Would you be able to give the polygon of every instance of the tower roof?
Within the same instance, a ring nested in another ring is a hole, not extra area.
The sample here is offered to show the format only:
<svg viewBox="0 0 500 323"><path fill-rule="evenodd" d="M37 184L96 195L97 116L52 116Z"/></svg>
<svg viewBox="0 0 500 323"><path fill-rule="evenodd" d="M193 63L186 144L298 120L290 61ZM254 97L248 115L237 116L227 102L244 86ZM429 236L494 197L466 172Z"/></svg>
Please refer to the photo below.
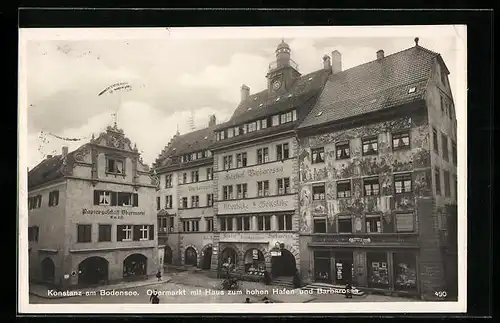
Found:
<svg viewBox="0 0 500 323"><path fill-rule="evenodd" d="M283 38L282 41L280 44L279 43L276 50L279 50L284 48L289 49L290 49L290 46L286 43L285 42Z"/></svg>

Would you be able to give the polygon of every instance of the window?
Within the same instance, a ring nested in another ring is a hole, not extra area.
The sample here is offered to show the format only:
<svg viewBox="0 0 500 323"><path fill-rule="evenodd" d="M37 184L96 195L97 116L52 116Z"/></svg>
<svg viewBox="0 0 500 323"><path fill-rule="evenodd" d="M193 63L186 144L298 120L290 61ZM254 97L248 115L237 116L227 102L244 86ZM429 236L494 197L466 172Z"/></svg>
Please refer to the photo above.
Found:
<svg viewBox="0 0 500 323"><path fill-rule="evenodd" d="M206 175L207 173L206 178L208 180L212 180L213 178L213 168L207 168L206 171Z"/></svg>
<svg viewBox="0 0 500 323"><path fill-rule="evenodd" d="M444 180L445 192L445 196L447 197L451 196L450 177L450 172L445 170L444 173Z"/></svg>
<svg viewBox="0 0 500 323"><path fill-rule="evenodd" d="M209 150L206 151L206 156L207 158L212 156L212 152Z"/></svg>
<svg viewBox="0 0 500 323"><path fill-rule="evenodd" d="M118 206L132 206L133 204L132 205L133 193L119 192L117 193L118 199Z"/></svg>
<svg viewBox="0 0 500 323"><path fill-rule="evenodd" d="M297 112L296 110L292 110L292 121L296 121L297 119Z"/></svg>
<svg viewBox="0 0 500 323"><path fill-rule="evenodd" d="M161 209L161 199L159 196L156 198L157 210L159 210Z"/></svg>
<svg viewBox="0 0 500 323"><path fill-rule="evenodd" d="M188 198L186 197L182 197L181 200L181 204L182 208L188 208Z"/></svg>
<svg viewBox="0 0 500 323"><path fill-rule="evenodd" d="M412 192L412 183L411 174L407 173L405 174L400 174L394 175L394 179L395 191L396 194Z"/></svg>
<svg viewBox="0 0 500 323"><path fill-rule="evenodd" d="M36 242L38 241L39 233L39 227L37 226L30 226L32 227L28 227L28 241L32 242Z"/></svg>
<svg viewBox="0 0 500 323"><path fill-rule="evenodd" d="M112 226L109 224L99 224L98 231L98 241L101 242L110 242L111 240L111 230Z"/></svg>
<svg viewBox="0 0 500 323"><path fill-rule="evenodd" d="M224 200L228 200L233 199L233 186L231 185L227 185L229 186L223 186L223 198Z"/></svg>
<svg viewBox="0 0 500 323"><path fill-rule="evenodd" d="M436 195L440 195L441 193L441 192L440 169L436 167L434 171L434 175L436 190Z"/></svg>
<svg viewBox="0 0 500 323"><path fill-rule="evenodd" d="M186 232L198 232L199 230L199 220L195 219L197 220L183 220L183 231Z"/></svg>
<svg viewBox="0 0 500 323"><path fill-rule="evenodd" d="M337 160L350 158L350 150L349 141L344 141L346 142L340 142L336 144L336 158Z"/></svg>
<svg viewBox="0 0 500 323"><path fill-rule="evenodd" d="M247 124L247 133L253 132L257 130L257 122L252 122Z"/></svg>
<svg viewBox="0 0 500 323"><path fill-rule="evenodd" d="M314 219L314 233L326 233L326 219Z"/></svg>
<svg viewBox="0 0 500 323"><path fill-rule="evenodd" d="M118 159L114 158L107 157L106 164L106 172L109 173L117 174L121 175L124 174L124 166L123 168L124 163L123 160Z"/></svg>
<svg viewBox="0 0 500 323"><path fill-rule="evenodd" d="M220 131L218 134L219 136L219 140L224 140L225 138L225 133L224 131Z"/></svg>
<svg viewBox="0 0 500 323"><path fill-rule="evenodd" d="M269 161L268 150L268 148L261 148L257 150L257 163L260 164L265 163Z"/></svg>
<svg viewBox="0 0 500 323"><path fill-rule="evenodd" d="M247 184L237 184L236 186L237 194L237 198L239 199L246 198L247 196Z"/></svg>
<svg viewBox="0 0 500 323"><path fill-rule="evenodd" d="M263 119L259 122L261 122L261 128L263 129L267 128L267 119Z"/></svg>
<svg viewBox="0 0 500 323"><path fill-rule="evenodd" d="M240 129L241 128L237 127L232 128L234 129L234 136L236 136L240 135Z"/></svg>
<svg viewBox="0 0 500 323"><path fill-rule="evenodd" d="M269 215L259 215L261 216L257 216L257 219L258 231L267 231L271 230L271 216Z"/></svg>
<svg viewBox="0 0 500 323"><path fill-rule="evenodd" d="M117 228L117 241L132 241L132 226L130 225L118 225Z"/></svg>
<svg viewBox="0 0 500 323"><path fill-rule="evenodd" d="M192 208L196 208L199 207L199 196L192 196L191 199L191 206Z"/></svg>
<svg viewBox="0 0 500 323"><path fill-rule="evenodd" d="M202 151L198 152L197 151L196 159L202 159L204 154L204 152L200 152Z"/></svg>
<svg viewBox="0 0 500 323"><path fill-rule="evenodd" d="M440 103L441 111L444 116L445 113L445 100L443 96L441 94L440 99Z"/></svg>
<svg viewBox="0 0 500 323"><path fill-rule="evenodd" d="M292 215L290 214L286 215L279 215L277 216L278 220L278 230L281 231L287 231L292 230Z"/></svg>
<svg viewBox="0 0 500 323"><path fill-rule="evenodd" d="M291 110L290 112L285 113L280 115L280 124L283 124L288 123L294 121L294 115L296 120L296 114L297 113L293 114Z"/></svg>
<svg viewBox="0 0 500 323"><path fill-rule="evenodd" d="M191 174L191 182L198 182L199 180L199 172L197 171L192 171Z"/></svg>
<svg viewBox="0 0 500 323"><path fill-rule="evenodd" d="M227 130L228 134L227 132L228 136L226 137L231 138L232 138L234 134L234 128L230 128Z"/></svg>
<svg viewBox="0 0 500 323"><path fill-rule="evenodd" d="M452 160L454 165L457 165L457 148L456 144L452 139Z"/></svg>
<svg viewBox="0 0 500 323"><path fill-rule="evenodd" d="M140 225L138 226L134 226L134 240L139 241L149 240L149 229L148 225Z"/></svg>
<svg viewBox="0 0 500 323"><path fill-rule="evenodd" d="M173 205L173 199L172 195L166 195L165 206L166 209L171 209Z"/></svg>
<svg viewBox="0 0 500 323"><path fill-rule="evenodd" d="M250 229L250 216L244 216L242 217L235 218L237 219L237 231L249 231Z"/></svg>
<svg viewBox="0 0 500 323"><path fill-rule="evenodd" d="M439 153L438 136L437 130L434 127L433 129L433 146L434 150L438 155Z"/></svg>
<svg viewBox="0 0 500 323"><path fill-rule="evenodd" d="M277 145L277 150L276 152L277 160L289 159L289 144L287 143L283 144L281 144Z"/></svg>
<svg viewBox="0 0 500 323"><path fill-rule="evenodd" d="M174 217L169 217L168 220L168 227L170 232L173 232L175 227L174 224Z"/></svg>
<svg viewBox="0 0 500 323"><path fill-rule="evenodd" d="M231 217L222 217L218 219L220 224L220 230L223 231L232 231L233 229L233 218Z"/></svg>
<svg viewBox="0 0 500 323"><path fill-rule="evenodd" d="M338 232L341 233L352 233L352 220L350 216L343 216L338 218Z"/></svg>
<svg viewBox="0 0 500 323"><path fill-rule="evenodd" d="M271 122L271 126L275 126L279 125L279 115L274 115L273 117L272 115Z"/></svg>
<svg viewBox="0 0 500 323"><path fill-rule="evenodd" d="M59 201L59 191L57 190L49 193L49 197L48 206L57 206Z"/></svg>
<svg viewBox="0 0 500 323"><path fill-rule="evenodd" d="M318 163L322 163L325 161L324 156L324 148L323 147L319 148L311 149L312 158L312 162L313 164Z"/></svg>
<svg viewBox="0 0 500 323"><path fill-rule="evenodd" d="M277 184L278 190L277 194L280 195L286 194L290 194L290 179L288 178L282 178L277 180Z"/></svg>
<svg viewBox="0 0 500 323"><path fill-rule="evenodd" d="M187 182L187 173L183 173L182 176L182 184L188 183Z"/></svg>
<svg viewBox="0 0 500 323"><path fill-rule="evenodd" d="M337 198L346 198L351 197L351 182L349 181L340 181L342 182L337 182Z"/></svg>
<svg viewBox="0 0 500 323"><path fill-rule="evenodd" d="M441 136L442 152L443 160L448 161L449 161L449 156L448 143L448 139L446 135L442 133Z"/></svg>
<svg viewBox="0 0 500 323"><path fill-rule="evenodd" d="M237 167L243 167L247 166L247 153L238 153L236 156L236 161Z"/></svg>
<svg viewBox="0 0 500 323"><path fill-rule="evenodd" d="M38 196L29 197L28 200L28 205L29 209L34 209L39 208L41 207L42 197L41 195L36 195Z"/></svg>
<svg viewBox="0 0 500 323"><path fill-rule="evenodd" d="M213 194L207 194L207 206L212 206L214 205Z"/></svg>
<svg viewBox="0 0 500 323"><path fill-rule="evenodd" d="M232 167L233 156L231 155L229 156L224 156L223 159L223 168L224 170L231 169Z"/></svg>
<svg viewBox="0 0 500 323"><path fill-rule="evenodd" d="M165 176L165 188L171 188L173 187L172 182L173 184L172 178L172 174L169 174Z"/></svg>
<svg viewBox="0 0 500 323"><path fill-rule="evenodd" d="M381 231L381 217L378 215L366 215L366 222L365 220L366 226L366 232L369 233L380 233Z"/></svg>
<svg viewBox="0 0 500 323"><path fill-rule="evenodd" d="M80 243L84 243L91 242L91 227L93 226L85 224L87 225L77 225L77 242Z"/></svg>
<svg viewBox="0 0 500 323"><path fill-rule="evenodd" d="M213 218L207 218L205 219L206 223L206 231L208 232L210 232L214 231L213 220Z"/></svg>
<svg viewBox="0 0 500 323"><path fill-rule="evenodd" d="M107 191L96 191L94 192L98 192L98 205L111 205L111 193L113 192Z"/></svg>
<svg viewBox="0 0 500 323"><path fill-rule="evenodd" d="M413 232L414 230L414 217L412 213L399 213L395 215L396 221L396 231L399 232Z"/></svg>
<svg viewBox="0 0 500 323"><path fill-rule="evenodd" d="M367 196L371 196L378 195L380 194L379 185L379 178L377 177L375 178L368 178L364 179L364 195Z"/></svg>
<svg viewBox="0 0 500 323"><path fill-rule="evenodd" d="M325 185L324 183L322 184L313 184L312 188L313 194L313 200L325 200Z"/></svg>
<svg viewBox="0 0 500 323"><path fill-rule="evenodd" d="M410 133L408 132L399 132L401 133L396 133L392 134L392 146L393 150L401 150L410 148Z"/></svg>
<svg viewBox="0 0 500 323"><path fill-rule="evenodd" d="M263 196L268 196L269 194L269 181L258 181L257 184L258 194L256 195L260 197Z"/></svg>
<svg viewBox="0 0 500 323"><path fill-rule="evenodd" d="M374 155L378 154L378 138L376 137L370 137L372 138L368 138L362 139L362 154L363 156L370 155Z"/></svg>

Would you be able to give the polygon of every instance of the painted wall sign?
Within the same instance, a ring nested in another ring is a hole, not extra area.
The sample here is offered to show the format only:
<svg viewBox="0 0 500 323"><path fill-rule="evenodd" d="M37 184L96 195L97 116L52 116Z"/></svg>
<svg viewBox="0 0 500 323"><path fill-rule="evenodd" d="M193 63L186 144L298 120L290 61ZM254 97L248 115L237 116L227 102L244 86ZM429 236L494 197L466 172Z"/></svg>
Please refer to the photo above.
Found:
<svg viewBox="0 0 500 323"><path fill-rule="evenodd" d="M189 192L201 191L212 190L213 188L212 182L211 181L208 183L202 183L189 185L187 186Z"/></svg>
<svg viewBox="0 0 500 323"><path fill-rule="evenodd" d="M276 166L274 167L261 168L251 169L247 169L239 171L237 171L225 174L224 179L229 181L230 180L241 179L247 177L252 177L265 176L273 174L281 173L285 170L283 166Z"/></svg>
<svg viewBox="0 0 500 323"><path fill-rule="evenodd" d="M116 209L96 210L88 209L84 208L83 210L82 208L82 214L85 215L95 215L106 216L110 215L119 216L126 216L141 215L145 215L145 211L131 211L124 209L122 210Z"/></svg>
<svg viewBox="0 0 500 323"><path fill-rule="evenodd" d="M408 213L410 214L396 214L396 224L398 231L403 232L412 232L414 229L414 217L412 213Z"/></svg>
<svg viewBox="0 0 500 323"><path fill-rule="evenodd" d="M294 210L294 195L286 195L288 196L270 197L265 198L248 200L230 201L223 201L219 202L219 214L249 213L273 212L282 211Z"/></svg>
<svg viewBox="0 0 500 323"><path fill-rule="evenodd" d="M257 242L269 244L273 240L293 239L293 234L271 233L226 233L224 232L220 234L220 242Z"/></svg>

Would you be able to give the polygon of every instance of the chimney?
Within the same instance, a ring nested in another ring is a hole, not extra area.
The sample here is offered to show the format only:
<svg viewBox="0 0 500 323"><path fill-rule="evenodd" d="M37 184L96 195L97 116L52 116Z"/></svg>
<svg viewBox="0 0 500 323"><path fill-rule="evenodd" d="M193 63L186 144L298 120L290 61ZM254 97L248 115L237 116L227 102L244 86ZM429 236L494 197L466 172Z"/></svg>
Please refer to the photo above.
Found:
<svg viewBox="0 0 500 323"><path fill-rule="evenodd" d="M247 85L243 84L241 87L241 102L242 102L248 98L250 94L250 89Z"/></svg>
<svg viewBox="0 0 500 323"><path fill-rule="evenodd" d="M378 60L384 58L384 52L383 50L379 50L376 52L376 56Z"/></svg>
<svg viewBox="0 0 500 323"><path fill-rule="evenodd" d="M68 153L68 148L67 146L63 146L62 149L62 155L63 159L66 158L66 157Z"/></svg>
<svg viewBox="0 0 500 323"><path fill-rule="evenodd" d="M209 122L208 127L214 127L216 124L216 118L215 114L211 115L209 118Z"/></svg>
<svg viewBox="0 0 500 323"><path fill-rule="evenodd" d="M48 155L47 154L46 159L49 159L53 157L53 155Z"/></svg>
<svg viewBox="0 0 500 323"><path fill-rule="evenodd" d="M338 50L336 50L332 52L332 73L338 73L342 71L342 67L341 54Z"/></svg>
<svg viewBox="0 0 500 323"><path fill-rule="evenodd" d="M329 56L325 54L323 57L323 64L324 70L330 70L331 68L331 60Z"/></svg>

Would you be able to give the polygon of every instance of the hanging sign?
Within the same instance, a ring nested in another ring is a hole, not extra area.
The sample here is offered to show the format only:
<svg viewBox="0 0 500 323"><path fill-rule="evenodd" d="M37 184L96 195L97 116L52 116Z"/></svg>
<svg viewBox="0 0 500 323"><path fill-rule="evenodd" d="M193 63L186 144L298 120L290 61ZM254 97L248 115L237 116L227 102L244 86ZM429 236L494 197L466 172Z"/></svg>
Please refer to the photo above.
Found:
<svg viewBox="0 0 500 323"><path fill-rule="evenodd" d="M257 249L253 249L252 254L253 252L253 260L258 260L259 256L258 258L258 251Z"/></svg>

